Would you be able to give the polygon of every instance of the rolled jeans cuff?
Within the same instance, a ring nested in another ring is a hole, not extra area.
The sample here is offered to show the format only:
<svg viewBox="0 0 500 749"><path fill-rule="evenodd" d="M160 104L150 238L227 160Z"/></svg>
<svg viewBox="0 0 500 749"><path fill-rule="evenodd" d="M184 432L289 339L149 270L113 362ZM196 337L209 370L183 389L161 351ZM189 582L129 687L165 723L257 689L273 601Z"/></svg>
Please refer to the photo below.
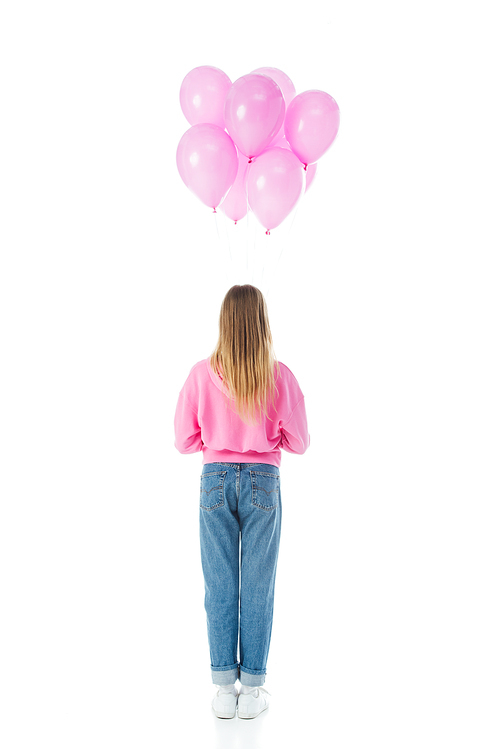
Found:
<svg viewBox="0 0 500 749"><path fill-rule="evenodd" d="M266 671L264 670L258 671L246 669L240 665L240 674L239 679L241 684L245 686L251 687L255 687L262 686L265 682Z"/></svg>
<svg viewBox="0 0 500 749"><path fill-rule="evenodd" d="M239 677L239 668L238 664L233 664L235 665L223 667L212 667L212 683L221 686L225 686L233 684Z"/></svg>

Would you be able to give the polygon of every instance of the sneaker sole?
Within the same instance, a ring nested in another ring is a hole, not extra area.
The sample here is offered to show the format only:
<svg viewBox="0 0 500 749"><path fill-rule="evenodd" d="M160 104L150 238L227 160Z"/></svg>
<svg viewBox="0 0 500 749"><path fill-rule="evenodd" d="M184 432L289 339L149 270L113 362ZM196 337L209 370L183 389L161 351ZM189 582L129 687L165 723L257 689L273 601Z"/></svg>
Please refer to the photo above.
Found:
<svg viewBox="0 0 500 749"><path fill-rule="evenodd" d="M239 710L238 711L238 717L242 719L252 719L256 717L266 710L267 710L269 706L267 703L258 713L252 714L241 714Z"/></svg>
<svg viewBox="0 0 500 749"><path fill-rule="evenodd" d="M212 708L215 714L218 718L225 719L230 719L235 717L236 711L235 712L231 714L221 713Z"/></svg>

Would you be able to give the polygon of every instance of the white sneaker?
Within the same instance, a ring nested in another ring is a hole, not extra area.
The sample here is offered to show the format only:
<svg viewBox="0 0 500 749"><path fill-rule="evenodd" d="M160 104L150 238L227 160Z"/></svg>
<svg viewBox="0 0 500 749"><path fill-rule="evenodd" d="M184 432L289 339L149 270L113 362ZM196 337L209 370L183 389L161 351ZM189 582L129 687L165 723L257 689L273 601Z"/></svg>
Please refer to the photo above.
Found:
<svg viewBox="0 0 500 749"><path fill-rule="evenodd" d="M237 692L234 688L234 692L229 694L220 694L220 690L218 690L216 695L212 701L212 707L218 718L232 718L235 716L237 700Z"/></svg>
<svg viewBox="0 0 500 749"><path fill-rule="evenodd" d="M258 715L269 707L269 699L264 696L263 692L268 695L271 694L262 687L256 687L253 692L246 694L239 694L238 701L238 718L251 719L257 717Z"/></svg>

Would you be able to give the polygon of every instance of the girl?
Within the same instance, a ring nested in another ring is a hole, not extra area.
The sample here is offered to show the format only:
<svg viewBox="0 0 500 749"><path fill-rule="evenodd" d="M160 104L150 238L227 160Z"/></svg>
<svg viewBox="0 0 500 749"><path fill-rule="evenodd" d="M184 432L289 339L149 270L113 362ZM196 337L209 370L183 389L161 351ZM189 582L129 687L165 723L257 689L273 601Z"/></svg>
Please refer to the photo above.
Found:
<svg viewBox="0 0 500 749"><path fill-rule="evenodd" d="M175 414L175 447L184 455L202 450L203 464L200 485L200 537L202 566L205 584L205 604L213 683L219 687L211 705L219 718L234 718L237 703L239 718L254 718L269 706L263 690L272 626L275 578L281 529L281 496L280 477L281 449L302 455L310 445L304 399L299 384L289 368L275 359L266 303L260 290L251 285L235 285L227 293L222 304L219 320L219 339L212 355L194 365L180 393ZM234 685L238 678L242 687L239 695ZM241 570L239 560L241 539Z"/></svg>

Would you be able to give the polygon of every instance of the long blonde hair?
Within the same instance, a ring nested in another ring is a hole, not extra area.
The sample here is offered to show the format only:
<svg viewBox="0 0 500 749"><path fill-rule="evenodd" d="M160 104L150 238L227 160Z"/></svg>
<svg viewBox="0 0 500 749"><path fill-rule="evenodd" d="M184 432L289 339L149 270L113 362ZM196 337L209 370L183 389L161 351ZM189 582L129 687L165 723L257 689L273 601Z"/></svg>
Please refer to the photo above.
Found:
<svg viewBox="0 0 500 749"><path fill-rule="evenodd" d="M268 419L268 408L270 396L274 407L274 393L280 370L278 362L274 354L272 337L268 317L266 302L260 290L251 285L234 285L229 289L222 303L219 319L219 336L217 344L210 358L210 365L215 374L221 377L227 398L234 398L235 410L244 423L253 425L260 424L263 413Z"/></svg>

